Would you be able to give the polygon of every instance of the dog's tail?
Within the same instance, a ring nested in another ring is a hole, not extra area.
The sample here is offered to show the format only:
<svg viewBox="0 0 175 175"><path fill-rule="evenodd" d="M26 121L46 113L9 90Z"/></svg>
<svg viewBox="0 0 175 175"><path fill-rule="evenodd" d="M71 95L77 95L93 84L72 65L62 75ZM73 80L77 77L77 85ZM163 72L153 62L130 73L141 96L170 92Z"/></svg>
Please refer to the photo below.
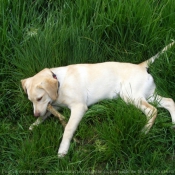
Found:
<svg viewBox="0 0 175 175"><path fill-rule="evenodd" d="M148 68L150 64L152 64L158 57L169 49L173 46L175 42L174 41L172 42L165 47L159 52L154 56L147 60L139 64L140 65L146 68Z"/></svg>

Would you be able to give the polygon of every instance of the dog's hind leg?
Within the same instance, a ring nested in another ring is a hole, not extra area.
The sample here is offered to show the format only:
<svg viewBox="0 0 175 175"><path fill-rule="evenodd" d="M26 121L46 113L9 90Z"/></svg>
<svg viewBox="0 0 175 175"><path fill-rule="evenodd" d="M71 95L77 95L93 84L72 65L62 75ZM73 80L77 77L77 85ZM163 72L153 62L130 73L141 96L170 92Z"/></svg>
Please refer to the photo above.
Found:
<svg viewBox="0 0 175 175"><path fill-rule="evenodd" d="M145 134L149 132L150 129L154 123L155 120L157 115L157 109L155 107L148 103L144 97L136 98L133 100L130 98L123 97L122 99L127 103L131 103L133 104L145 114L147 118L147 122L148 121L144 128L143 127L142 132L146 133Z"/></svg>
<svg viewBox="0 0 175 175"><path fill-rule="evenodd" d="M157 116L157 109L146 101L145 99L141 99L139 102L139 105L136 107L139 109L146 115L147 119L147 123L142 130L142 133L143 131L146 135L147 134L154 123Z"/></svg>
<svg viewBox="0 0 175 175"><path fill-rule="evenodd" d="M156 100L158 107L167 109L168 110L170 114L172 119L172 123L175 124L175 104L173 100L174 99L162 97L158 95L155 96L148 100L151 102L155 102ZM174 127L175 129L175 126Z"/></svg>

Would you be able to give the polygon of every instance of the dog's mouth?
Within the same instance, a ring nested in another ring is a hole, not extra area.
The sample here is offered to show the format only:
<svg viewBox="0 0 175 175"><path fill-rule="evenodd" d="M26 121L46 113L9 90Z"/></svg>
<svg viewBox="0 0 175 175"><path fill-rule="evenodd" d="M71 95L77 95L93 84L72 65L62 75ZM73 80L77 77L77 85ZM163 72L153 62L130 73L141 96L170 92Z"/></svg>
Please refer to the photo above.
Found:
<svg viewBox="0 0 175 175"><path fill-rule="evenodd" d="M36 117L36 118L44 116L49 114L50 113L48 109L46 107L46 109L45 113L37 113L33 115ZM53 106L51 103L51 101L49 102L48 103L47 107L49 104Z"/></svg>
<svg viewBox="0 0 175 175"><path fill-rule="evenodd" d="M37 118L42 117L49 114L49 112L46 108L46 111L43 113L39 113L37 115L37 113L33 115Z"/></svg>

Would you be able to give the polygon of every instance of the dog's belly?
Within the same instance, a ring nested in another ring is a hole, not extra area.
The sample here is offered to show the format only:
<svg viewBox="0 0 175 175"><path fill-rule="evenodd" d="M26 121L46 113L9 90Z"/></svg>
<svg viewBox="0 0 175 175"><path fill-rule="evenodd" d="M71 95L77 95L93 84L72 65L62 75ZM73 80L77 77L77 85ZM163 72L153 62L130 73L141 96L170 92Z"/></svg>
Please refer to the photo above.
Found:
<svg viewBox="0 0 175 175"><path fill-rule="evenodd" d="M108 81L110 82L104 82L99 85L100 86L95 86L95 88L88 87L86 93L86 102L87 106L89 106L102 100L107 99L113 99L118 97L120 89L119 85L117 85L117 83L113 81L112 82Z"/></svg>
<svg viewBox="0 0 175 175"><path fill-rule="evenodd" d="M86 102L87 106L89 106L93 104L101 101L105 99L113 99L118 97L118 93L114 91L110 92L101 94L100 92L96 92L96 95L92 94L88 94Z"/></svg>

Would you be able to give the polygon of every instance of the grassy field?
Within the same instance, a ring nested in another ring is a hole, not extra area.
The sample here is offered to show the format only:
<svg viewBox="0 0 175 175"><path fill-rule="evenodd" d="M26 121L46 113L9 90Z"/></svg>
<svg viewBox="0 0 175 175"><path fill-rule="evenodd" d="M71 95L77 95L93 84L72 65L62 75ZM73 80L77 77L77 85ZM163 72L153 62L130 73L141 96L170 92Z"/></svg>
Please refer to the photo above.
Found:
<svg viewBox="0 0 175 175"><path fill-rule="evenodd" d="M145 60L154 55L173 39L175 39L175 0L90 0L86 1L80 0L12 0L14 1L0 0L0 102L0 174L29 174L33 173L44 174L145 174L175 174L175 131L171 129L171 119L169 113L165 110L159 109L156 121L152 129L147 135L143 135L140 131L146 122L146 117L137 109L134 106L125 104L121 99L117 100L106 100L94 105L90 107L80 124L75 136L81 140L79 144L72 141L68 155L62 159L57 159L57 150L63 134L63 129L58 120L52 117L31 132L27 129L36 120L33 116L32 104L28 100L21 87L20 80L33 75L45 67L55 67L78 63L93 63L107 61L116 61L138 63ZM150 71L154 77L157 85L157 90L161 96L172 97L175 101L175 48L173 47L152 65ZM68 120L70 113L69 109L63 109L61 112Z"/></svg>

